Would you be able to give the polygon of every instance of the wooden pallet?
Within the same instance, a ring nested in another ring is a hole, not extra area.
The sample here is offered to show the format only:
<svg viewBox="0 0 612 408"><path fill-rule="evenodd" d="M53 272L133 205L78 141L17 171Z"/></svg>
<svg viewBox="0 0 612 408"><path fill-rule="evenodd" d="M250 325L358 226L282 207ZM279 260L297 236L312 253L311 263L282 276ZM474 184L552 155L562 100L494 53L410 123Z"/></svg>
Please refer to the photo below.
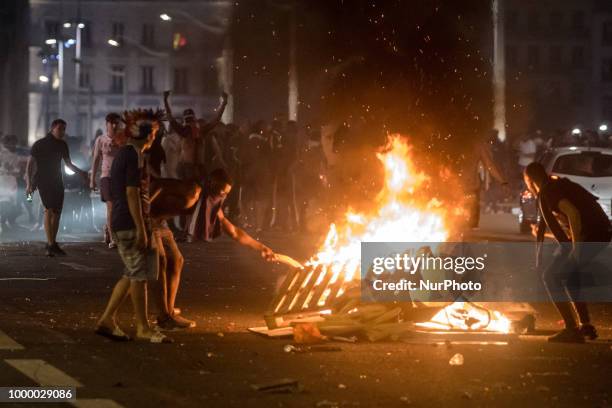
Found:
<svg viewBox="0 0 612 408"><path fill-rule="evenodd" d="M287 326L296 321L305 322L321 321L321 314L331 311L332 306L343 293L343 289L347 284L344 273L335 274L326 266L320 265L318 266L308 266L302 269L292 269L283 282L277 294L272 301L268 311L264 317L269 330Z"/></svg>

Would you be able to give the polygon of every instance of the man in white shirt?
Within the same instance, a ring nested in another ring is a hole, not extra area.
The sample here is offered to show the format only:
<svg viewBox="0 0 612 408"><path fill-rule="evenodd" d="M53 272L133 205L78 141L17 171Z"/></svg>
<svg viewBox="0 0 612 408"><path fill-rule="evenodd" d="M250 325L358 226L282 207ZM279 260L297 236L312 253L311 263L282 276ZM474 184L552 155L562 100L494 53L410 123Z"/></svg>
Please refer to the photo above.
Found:
<svg viewBox="0 0 612 408"><path fill-rule="evenodd" d="M112 214L112 201L110 181L110 172L113 160L122 145L125 144L119 131L119 127L121 122L120 117L117 113L109 113L106 117L106 134L99 137L95 141L91 176L90 183L90 187L93 191L97 188L96 183L96 179L98 168L100 168L100 190L101 200L106 203L107 211L107 218L105 226L105 241L111 249L117 247L112 238L110 221Z"/></svg>

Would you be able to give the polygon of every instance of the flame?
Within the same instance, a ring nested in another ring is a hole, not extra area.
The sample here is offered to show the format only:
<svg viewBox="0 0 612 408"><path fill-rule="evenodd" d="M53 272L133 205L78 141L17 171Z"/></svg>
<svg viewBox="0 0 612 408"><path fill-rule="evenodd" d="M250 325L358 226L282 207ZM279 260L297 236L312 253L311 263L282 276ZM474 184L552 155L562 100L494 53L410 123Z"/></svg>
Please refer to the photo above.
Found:
<svg viewBox="0 0 612 408"><path fill-rule="evenodd" d="M511 328L511 321L498 311L492 311L472 303L464 302L454 302L441 310L432 317L430 321L416 324L417 326L430 329L447 330L463 330L467 331L484 330L505 333L509 333Z"/></svg>
<svg viewBox="0 0 612 408"><path fill-rule="evenodd" d="M345 281L351 281L359 277L361 242L401 242L408 238L413 242L441 242L447 239L448 233L444 223L444 212L440 202L434 199L426 203L419 203L414 194L428 179L425 174L416 170L411 159L411 150L405 139L397 135L389 137L387 145L377 156L384 166L384 185L376 198L376 210L370 214L348 212L342 225L331 224L328 234L318 253L305 264L312 267L323 266L333 273L330 283L336 282L340 273L344 274Z"/></svg>
<svg viewBox="0 0 612 408"><path fill-rule="evenodd" d="M419 191L429 179L425 174L417 170L412 159L412 151L405 138L398 135L389 136L387 145L376 155L384 168L384 185L375 199L375 210L369 213L357 213L349 210L341 224L331 224L324 242L317 253L306 262L306 266L323 269L314 286L320 285L327 273L332 273L329 285L336 283L340 277L347 283L360 278L361 242L400 242L408 240L412 242L445 242L449 235L449 229L445 224L445 212L441 202L434 198L427 201L417 198L415 193ZM483 329L495 331L509 332L510 322L500 312L493 312L461 302L456 302L439 312L430 322L422 323L423 327L428 327L448 330L452 329L473 330ZM318 302L318 306L324 306L331 292L328 287ZM345 290L343 286L337 293L336 297L341 297Z"/></svg>

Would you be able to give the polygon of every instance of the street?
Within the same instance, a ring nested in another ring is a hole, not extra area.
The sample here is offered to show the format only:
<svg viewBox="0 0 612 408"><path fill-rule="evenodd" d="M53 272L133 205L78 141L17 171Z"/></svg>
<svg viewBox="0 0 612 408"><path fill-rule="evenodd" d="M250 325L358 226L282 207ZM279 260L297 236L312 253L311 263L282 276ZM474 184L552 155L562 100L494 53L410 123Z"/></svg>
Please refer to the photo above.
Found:
<svg viewBox="0 0 612 408"><path fill-rule="evenodd" d="M608 406L612 361L612 318L609 307L595 304L592 317L600 332L600 340L583 345L548 344L544 335L561 327L551 305L536 305L538 334L529 336L479 335L420 337L400 342L335 343L340 351L288 353L283 350L293 339L268 339L248 332L246 328L263 325L263 315L285 268L265 263L255 255L224 238L216 243L182 244L186 262L178 303L184 315L197 321L196 329L170 333L176 343L157 345L136 342L114 343L93 333L94 326L122 269L118 254L98 242L65 242L67 257L44 258L43 243L8 242L0 245L0 386L76 385L78 407L135 407L148 406L193 407L262 406L313 407L356 406L371 407L416 406ZM262 238L277 250L300 259L307 256L316 244L308 239L269 234ZM521 239L509 215L484 217L479 237ZM276 394L253 390L252 386L284 379L297 380L299 385L293 392ZM123 328L131 334L131 305L125 304L119 318ZM463 356L463 365L449 365L449 360L458 353Z"/></svg>

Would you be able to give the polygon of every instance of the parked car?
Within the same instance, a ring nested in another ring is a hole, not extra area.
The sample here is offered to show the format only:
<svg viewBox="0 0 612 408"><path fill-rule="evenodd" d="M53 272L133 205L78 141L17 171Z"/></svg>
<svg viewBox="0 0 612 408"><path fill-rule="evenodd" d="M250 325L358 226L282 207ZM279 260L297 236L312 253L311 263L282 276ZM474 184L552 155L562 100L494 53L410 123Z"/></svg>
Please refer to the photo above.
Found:
<svg viewBox="0 0 612 408"><path fill-rule="evenodd" d="M580 185L592 194L597 197L599 203L608 217L612 220L612 149L607 148L570 146L556 148L546 151L538 160L552 177L564 177ZM520 209L518 215L519 228L521 233L530 233L531 225L537 223L539 218L537 204L534 196L525 188L521 193L519 200Z"/></svg>

